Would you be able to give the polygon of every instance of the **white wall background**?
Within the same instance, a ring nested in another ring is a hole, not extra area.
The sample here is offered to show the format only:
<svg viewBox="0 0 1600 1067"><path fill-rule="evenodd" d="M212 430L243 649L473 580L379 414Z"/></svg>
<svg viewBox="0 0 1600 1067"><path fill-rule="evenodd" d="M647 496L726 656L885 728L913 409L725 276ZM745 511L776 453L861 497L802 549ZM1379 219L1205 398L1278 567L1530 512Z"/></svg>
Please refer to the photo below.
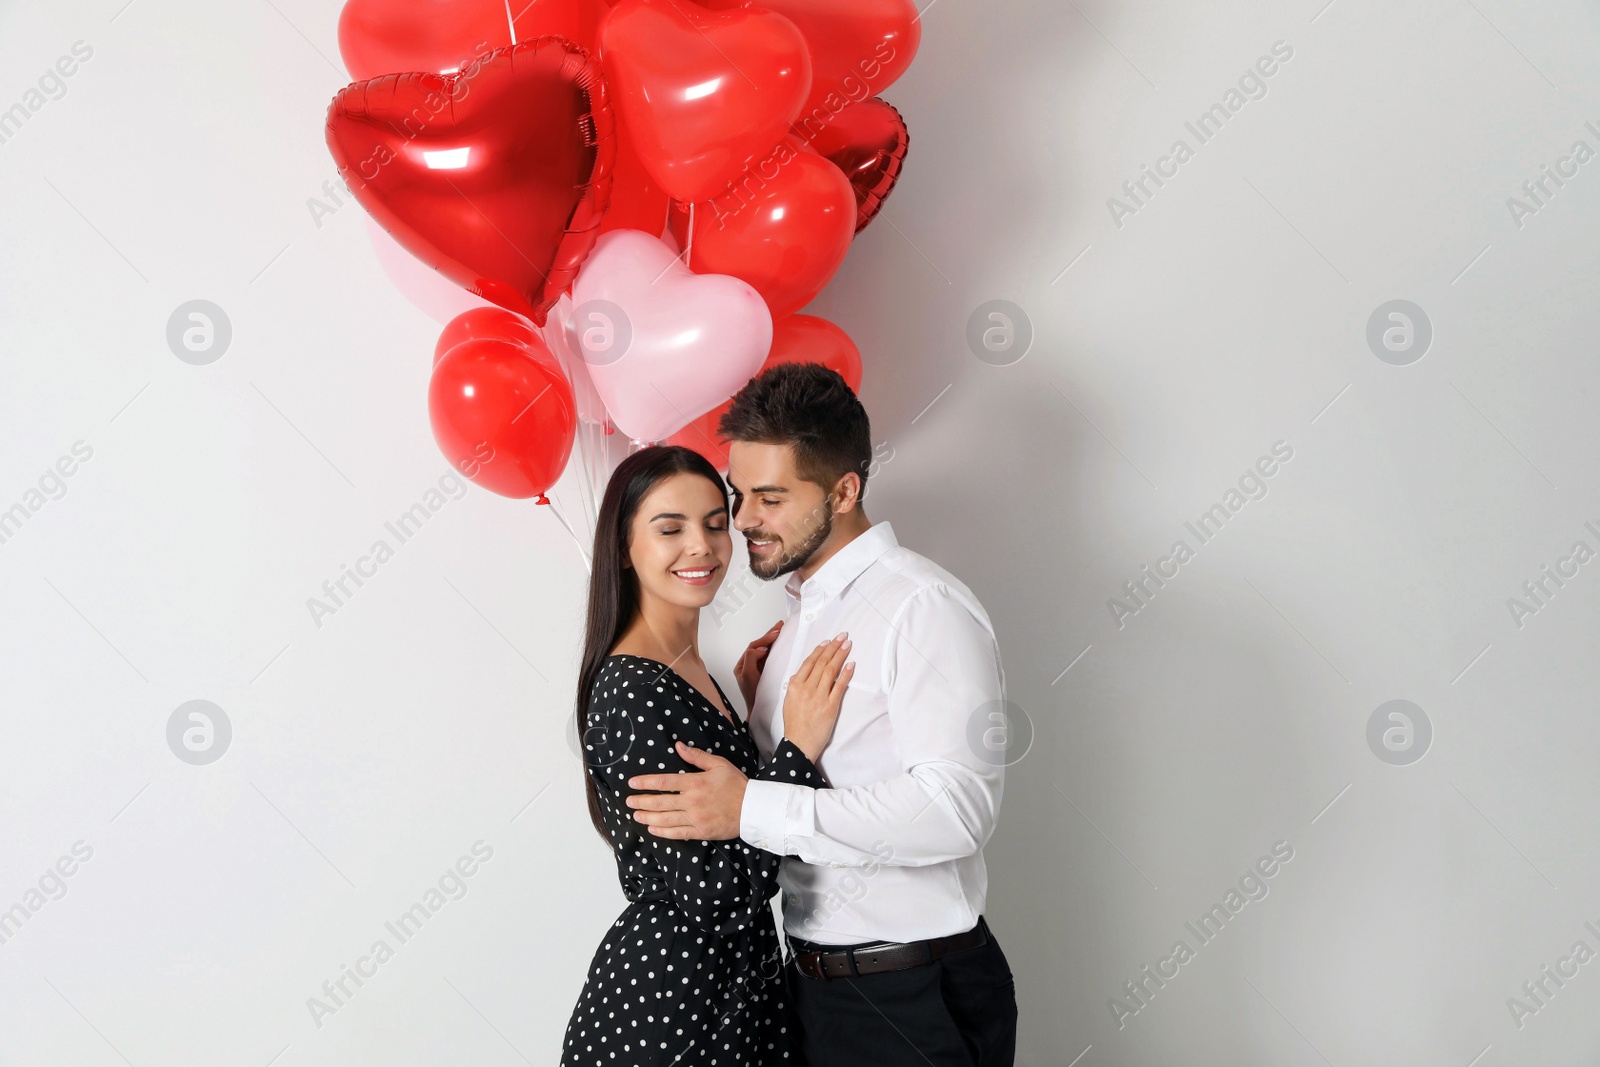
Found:
<svg viewBox="0 0 1600 1067"><path fill-rule="evenodd" d="M1024 1065L1578 1065L1600 1058L1600 959L1583 965L1519 1025L1506 1002L1583 942L1600 952L1599 563L1585 566L1519 627L1506 602L1597 527L1600 161L1590 161L1519 228L1506 201L1600 126L1600 11L1581 0L1007 0L934 0L917 64L889 93L913 132L904 181L816 307L862 345L875 439L890 447L869 511L974 587L998 625L1011 689L1037 736L1010 776L1001 828L990 845L991 919L1018 975ZM450 503L321 629L305 603L448 470L426 427L425 390L436 326L381 273L357 206L315 224L305 204L335 172L321 141L324 106L340 86L333 0L0 2L0 107L10 106L79 39L94 55L0 150L0 509L20 501L78 440L94 453L0 550L0 908L12 906L79 840L94 853L0 950L0 1061L9 1064L552 1064L593 948L622 904L608 856L588 828L566 726L585 573L572 541L548 511L474 490ZM316 1026L305 1003L480 839L494 857L333 1016ZM1253 500L1121 629L1106 602L1177 539L1280 439L1294 452ZM1277 40L1294 56L1137 214L1114 224L1106 200L1157 158ZM1032 320L1032 350L1007 367L979 361L963 337L974 307L1010 299ZM211 366L181 363L164 340L171 311L200 297L227 311L234 340ZM218 703L234 729L223 759L191 767L167 749L167 718L192 698ZM1368 349L1366 320L1392 298L1419 304L1435 335L1420 361L1391 366ZM1367 720L1390 699L1414 701L1434 730L1425 759L1396 767L1368 747ZM1208 946L1186 930L1281 840L1294 856ZM1182 938L1196 955L1120 1027L1109 1001ZM779 608L768 587L705 640L720 671Z"/></svg>

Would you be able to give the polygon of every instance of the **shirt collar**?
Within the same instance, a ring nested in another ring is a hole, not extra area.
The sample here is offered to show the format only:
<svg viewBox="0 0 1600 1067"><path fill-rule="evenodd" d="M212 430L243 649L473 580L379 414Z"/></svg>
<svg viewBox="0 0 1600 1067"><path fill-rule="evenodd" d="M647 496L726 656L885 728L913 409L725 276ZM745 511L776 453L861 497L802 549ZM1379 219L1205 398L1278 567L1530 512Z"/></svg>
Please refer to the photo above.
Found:
<svg viewBox="0 0 1600 1067"><path fill-rule="evenodd" d="M828 559L809 579L801 583L798 573L791 573L785 587L787 594L794 599L817 596L829 598L837 595L881 556L898 544L890 522L884 521L872 525Z"/></svg>

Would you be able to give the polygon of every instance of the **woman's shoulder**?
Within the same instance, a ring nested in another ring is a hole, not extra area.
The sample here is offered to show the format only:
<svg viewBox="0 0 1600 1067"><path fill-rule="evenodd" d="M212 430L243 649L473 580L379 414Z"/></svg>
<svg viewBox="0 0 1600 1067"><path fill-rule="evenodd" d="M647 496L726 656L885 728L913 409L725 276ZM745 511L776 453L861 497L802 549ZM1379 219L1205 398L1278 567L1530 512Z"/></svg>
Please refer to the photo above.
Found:
<svg viewBox="0 0 1600 1067"><path fill-rule="evenodd" d="M613 653L602 661L591 692L591 701L603 701L608 703L645 702L642 706L655 707L657 694L666 695L669 669L666 665L647 657L624 653Z"/></svg>

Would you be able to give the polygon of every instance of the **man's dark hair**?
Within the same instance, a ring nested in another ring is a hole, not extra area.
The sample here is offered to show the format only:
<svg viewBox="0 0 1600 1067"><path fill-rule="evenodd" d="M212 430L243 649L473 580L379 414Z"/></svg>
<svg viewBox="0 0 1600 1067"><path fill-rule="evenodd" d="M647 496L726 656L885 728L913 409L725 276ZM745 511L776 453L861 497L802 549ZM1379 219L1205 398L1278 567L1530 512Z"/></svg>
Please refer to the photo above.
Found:
<svg viewBox="0 0 1600 1067"><path fill-rule="evenodd" d="M720 418L718 434L726 440L791 445L799 475L830 492L839 478L851 470L859 474L863 498L872 454L869 420L864 407L840 374L818 363L786 363L773 366L751 380L733 397L729 410Z"/></svg>

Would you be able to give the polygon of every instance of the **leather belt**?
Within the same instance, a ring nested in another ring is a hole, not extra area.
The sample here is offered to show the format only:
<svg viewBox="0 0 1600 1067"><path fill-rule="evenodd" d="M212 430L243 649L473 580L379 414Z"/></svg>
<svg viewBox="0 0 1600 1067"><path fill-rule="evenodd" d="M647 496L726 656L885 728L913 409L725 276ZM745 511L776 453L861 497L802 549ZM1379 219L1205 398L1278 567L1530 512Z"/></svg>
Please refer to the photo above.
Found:
<svg viewBox="0 0 1600 1067"><path fill-rule="evenodd" d="M801 950L791 942L794 961L799 972L806 977L820 980L867 975L911 968L928 964L945 955L982 946L989 941L986 922L980 917L979 924L969 931L949 936L906 943L877 942L836 950Z"/></svg>

